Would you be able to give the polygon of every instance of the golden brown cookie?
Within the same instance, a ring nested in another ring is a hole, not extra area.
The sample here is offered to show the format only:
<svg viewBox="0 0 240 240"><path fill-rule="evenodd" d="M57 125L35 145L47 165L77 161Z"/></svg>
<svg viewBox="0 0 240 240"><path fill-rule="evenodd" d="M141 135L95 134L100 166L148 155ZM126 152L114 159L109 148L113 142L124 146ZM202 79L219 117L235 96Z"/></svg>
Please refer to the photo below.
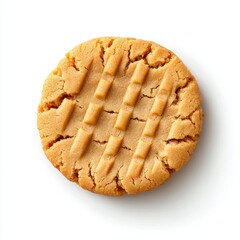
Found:
<svg viewBox="0 0 240 240"><path fill-rule="evenodd" d="M82 187L96 193L117 196L125 193L132 194L150 190L158 186L170 178L172 174L182 168L189 159L196 146L202 126L202 113L200 93L196 80L177 56L170 51L155 43L146 41L126 38L105 37L91 40L81 44L66 54L65 58L60 61L56 68L47 78L44 85L38 111L38 127L42 141L44 151L48 159L69 179L77 183Z"/></svg>

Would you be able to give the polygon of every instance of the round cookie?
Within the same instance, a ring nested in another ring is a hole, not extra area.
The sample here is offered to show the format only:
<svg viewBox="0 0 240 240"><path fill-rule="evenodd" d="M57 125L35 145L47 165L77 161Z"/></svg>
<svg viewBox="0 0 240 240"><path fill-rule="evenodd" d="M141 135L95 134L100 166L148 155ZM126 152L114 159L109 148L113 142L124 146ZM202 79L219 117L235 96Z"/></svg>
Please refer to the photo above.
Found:
<svg viewBox="0 0 240 240"><path fill-rule="evenodd" d="M203 113L202 113L200 92L196 80L177 56L172 52L155 43L131 38L123 38L108 37L90 40L77 46L67 54L50 74L45 81L38 110L38 127L44 151L47 157L56 168L60 170L65 177L77 183L82 187L93 192L113 196L138 193L150 190L157 187L171 177L174 172L182 168L189 159L196 146L202 126Z"/></svg>

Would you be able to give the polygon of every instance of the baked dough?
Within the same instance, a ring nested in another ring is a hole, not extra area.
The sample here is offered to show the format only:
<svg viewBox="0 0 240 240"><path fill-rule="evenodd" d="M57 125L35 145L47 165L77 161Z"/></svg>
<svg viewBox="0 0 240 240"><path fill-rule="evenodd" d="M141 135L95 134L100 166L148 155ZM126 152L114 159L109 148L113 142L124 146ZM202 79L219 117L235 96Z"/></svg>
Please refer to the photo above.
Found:
<svg viewBox="0 0 240 240"><path fill-rule="evenodd" d="M88 41L79 45L69 52L59 63L47 78L44 84L41 99L38 110L38 127L44 151L47 157L56 168L60 170L65 177L77 183L82 187L93 192L113 196L138 193L150 190L157 187L171 177L174 172L182 168L189 159L196 146L201 131L203 114L199 89L196 80L178 57L172 52L157 44L152 42L127 38L104 37Z"/></svg>

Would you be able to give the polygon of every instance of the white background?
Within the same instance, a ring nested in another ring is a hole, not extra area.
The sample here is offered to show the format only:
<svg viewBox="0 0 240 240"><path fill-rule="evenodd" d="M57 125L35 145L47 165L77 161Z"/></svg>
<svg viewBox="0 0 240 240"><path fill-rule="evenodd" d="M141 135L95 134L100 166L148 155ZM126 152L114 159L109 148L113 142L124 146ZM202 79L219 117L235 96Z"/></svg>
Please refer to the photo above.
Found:
<svg viewBox="0 0 240 240"><path fill-rule="evenodd" d="M0 164L0 240L25 239L159 239L240 239L239 225L240 207L240 186L239 128L240 46L239 28L240 18L238 1L154 1L150 0L140 1L62 1L0 0L0 7ZM198 80L202 95L205 115L203 132L198 147L189 164L164 185L154 191L138 195L114 198L93 194L68 181L52 166L43 153L36 125L36 115L42 87L45 78L67 51L83 41L100 36L110 36L134 37L154 41L174 51L185 63Z"/></svg>

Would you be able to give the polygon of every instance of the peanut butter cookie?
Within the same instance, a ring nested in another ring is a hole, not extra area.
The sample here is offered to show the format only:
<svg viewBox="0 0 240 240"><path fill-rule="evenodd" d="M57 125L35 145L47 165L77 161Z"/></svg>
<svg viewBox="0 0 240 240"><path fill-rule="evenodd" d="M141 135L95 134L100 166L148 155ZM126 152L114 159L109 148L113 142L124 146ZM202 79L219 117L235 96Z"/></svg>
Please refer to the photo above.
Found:
<svg viewBox="0 0 240 240"><path fill-rule="evenodd" d="M174 53L155 43L147 41L125 38L106 37L91 40L81 44L70 51L50 74L45 81L38 110L38 127L44 151L47 157L56 168L60 170L65 177L77 183L82 187L93 192L113 196L138 193L150 190L157 187L171 177L174 172L180 170L189 159L196 146L202 126L202 120L203 116L199 89L195 79L182 62Z"/></svg>

